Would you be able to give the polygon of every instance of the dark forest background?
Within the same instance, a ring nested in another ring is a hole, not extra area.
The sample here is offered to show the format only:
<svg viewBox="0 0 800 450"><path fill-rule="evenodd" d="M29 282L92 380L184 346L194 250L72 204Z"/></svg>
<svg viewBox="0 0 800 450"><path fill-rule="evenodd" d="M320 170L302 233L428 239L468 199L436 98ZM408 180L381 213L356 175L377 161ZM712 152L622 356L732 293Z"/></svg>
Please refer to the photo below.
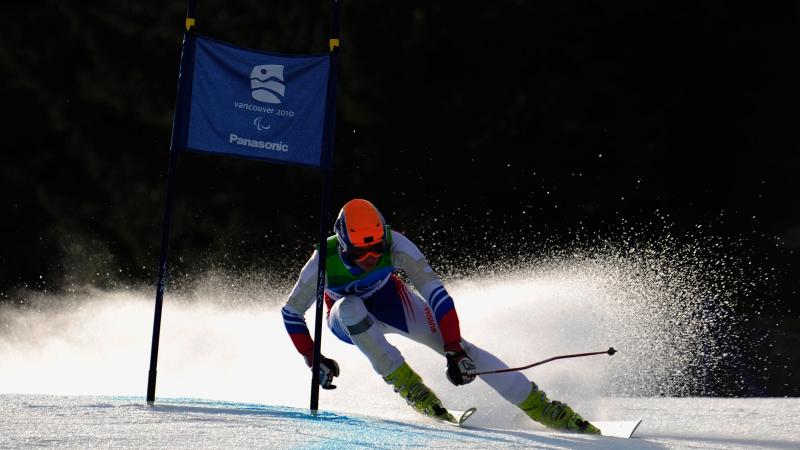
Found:
<svg viewBox="0 0 800 450"><path fill-rule="evenodd" d="M548 2L514 1L471 2L350 0L343 3L341 70L338 98L333 200L335 208L356 195L374 201L395 227L413 236L437 267L452 272L479 271L493 262L522 260L574 242L614 242L633 246L666 234L679 243L712 237L722 244L714 252L740 261L751 287L738 301L737 310L765 338L755 351L770 355L768 375L731 394L798 395L800 382L800 154L798 146L798 22L799 2ZM0 90L5 109L0 170L0 302L22 304L31 292L74 292L87 287L147 286L155 283L164 200L164 186L185 11L185 2L72 1L4 2L0 9ZM171 283L214 268L292 280L310 252L318 231L321 176L313 170L186 153L180 157L170 256ZM289 53L328 51L329 2L199 0L198 32L242 46Z"/></svg>

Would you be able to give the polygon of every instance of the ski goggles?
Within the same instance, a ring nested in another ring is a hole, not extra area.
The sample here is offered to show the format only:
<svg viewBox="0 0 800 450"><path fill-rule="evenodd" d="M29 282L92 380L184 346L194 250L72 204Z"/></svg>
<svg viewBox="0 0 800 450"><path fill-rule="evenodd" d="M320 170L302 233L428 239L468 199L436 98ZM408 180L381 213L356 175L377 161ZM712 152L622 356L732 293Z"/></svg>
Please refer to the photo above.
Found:
<svg viewBox="0 0 800 450"><path fill-rule="evenodd" d="M385 249L385 245L384 241L382 241L363 247L359 247L351 246L347 251L348 257L354 261L361 261L365 260L368 256L380 257L384 253Z"/></svg>

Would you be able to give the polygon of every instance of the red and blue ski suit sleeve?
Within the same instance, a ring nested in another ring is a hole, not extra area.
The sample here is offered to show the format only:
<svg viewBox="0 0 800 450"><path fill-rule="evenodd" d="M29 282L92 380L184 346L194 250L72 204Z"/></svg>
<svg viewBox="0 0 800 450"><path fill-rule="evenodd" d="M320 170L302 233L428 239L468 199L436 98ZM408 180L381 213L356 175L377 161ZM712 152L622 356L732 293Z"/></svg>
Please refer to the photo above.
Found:
<svg viewBox="0 0 800 450"><path fill-rule="evenodd" d="M444 339L444 351L449 352L462 352L460 326L458 317L453 300L438 277L431 268L425 257L415 244L399 232L392 231L392 261L396 268L403 271L409 280L423 296L433 312L437 325Z"/></svg>
<svg viewBox="0 0 800 450"><path fill-rule="evenodd" d="M281 311L284 324L287 332L295 347L304 358L307 365L311 368L314 354L314 344L304 317L307 310L314 304L316 297L316 283L318 254L316 250L302 270L299 278L292 290L286 303Z"/></svg>

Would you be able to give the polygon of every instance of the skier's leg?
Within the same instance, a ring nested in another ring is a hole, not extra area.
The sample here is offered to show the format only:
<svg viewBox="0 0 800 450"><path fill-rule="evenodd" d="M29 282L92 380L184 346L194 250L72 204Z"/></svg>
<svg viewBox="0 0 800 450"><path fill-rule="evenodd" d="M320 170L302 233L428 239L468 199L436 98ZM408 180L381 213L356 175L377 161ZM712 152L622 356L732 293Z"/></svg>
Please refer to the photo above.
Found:
<svg viewBox="0 0 800 450"><path fill-rule="evenodd" d="M373 297L369 299L368 309L380 319L384 316L388 316L386 320L382 320L382 327L385 333L399 334L416 342L424 345L444 356L443 338L436 322L433 312L427 303L414 291L408 289L400 279L393 277L379 293L383 295L377 301L373 301Z"/></svg>
<svg viewBox="0 0 800 450"><path fill-rule="evenodd" d="M354 296L346 296L335 303L331 309L329 317L329 326L334 334L341 339L355 344L368 359L376 372L382 376L386 376L403 364L404 360L398 349L389 343L385 338L380 328L375 325L376 319L367 310L361 298Z"/></svg>
<svg viewBox="0 0 800 450"><path fill-rule="evenodd" d="M368 312L361 297L347 296L336 302L332 308L329 318L329 327L341 339L344 332L352 343L369 359L375 371L403 397L410 405L423 414L454 421L452 416L441 404L440 400L423 382L420 376L413 371L404 360L398 349L386 341L380 326L381 322Z"/></svg>
<svg viewBox="0 0 800 450"><path fill-rule="evenodd" d="M528 395L530 391L530 381L521 372L507 372L509 373L480 375L479 378L485 382L509 402L516 404L521 403ZM473 344L462 338L462 346L467 354L473 361L478 372L498 370L508 368L504 362L489 352Z"/></svg>
<svg viewBox="0 0 800 450"><path fill-rule="evenodd" d="M600 434L599 430L590 424L563 402L549 400L544 391L540 390L536 384L530 381L521 373L516 371L499 374L490 374L478 376L508 401L516 405L521 409L532 419L550 428L592 434ZM503 369L508 367L505 363L490 353L462 339L462 344L467 354L474 362L478 371L487 371Z"/></svg>
<svg viewBox="0 0 800 450"><path fill-rule="evenodd" d="M430 307L416 292L408 289L401 283L394 287L404 304L406 330L389 329L385 331L403 335L419 343L427 346L441 355L444 355L444 347L443 338L437 325ZM518 404L526 399L530 391L530 382L525 376L518 372L484 375L480 377L503 397L514 404ZM490 353L462 339L462 345L467 355L472 359L475 364L477 371L488 371L506 368L508 367L499 359Z"/></svg>
<svg viewBox="0 0 800 450"><path fill-rule="evenodd" d="M547 397L545 392L539 389L535 383L531 382L531 388L530 393L526 399L517 405L521 409L532 419L552 429L563 430L588 434L600 434L600 430L595 427L585 420L569 406L559 401L550 401Z"/></svg>
<svg viewBox="0 0 800 450"><path fill-rule="evenodd" d="M532 419L550 428L592 434L600 434L599 430L586 421L566 404L558 401L550 401L544 391L540 390L534 382L530 381L521 373L516 371L499 374L488 374L479 376L508 401L516 405L521 409ZM490 353L462 339L462 344L467 354L474 362L479 372L503 369L508 367L505 363Z"/></svg>
<svg viewBox="0 0 800 450"><path fill-rule="evenodd" d="M506 400L518 406L532 419L550 428L593 434L600 434L598 430L565 404L557 401L550 401L537 385L520 372L509 372L500 374L490 374L478 376ZM393 328L388 328L384 325L385 331L404 335L417 342L425 345L440 354L444 354L442 335L433 319L430 308L421 297L400 283L396 288L398 295L404 302L406 331ZM469 342L462 338L462 346L467 354L473 361L478 372L509 368L504 362L489 352Z"/></svg>

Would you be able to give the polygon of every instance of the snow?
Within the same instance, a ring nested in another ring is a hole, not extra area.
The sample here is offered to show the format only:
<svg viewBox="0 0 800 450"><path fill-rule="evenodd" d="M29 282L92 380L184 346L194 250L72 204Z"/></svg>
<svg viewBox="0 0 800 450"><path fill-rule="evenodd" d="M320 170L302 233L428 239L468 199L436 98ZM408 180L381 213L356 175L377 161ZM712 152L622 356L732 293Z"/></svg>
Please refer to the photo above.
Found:
<svg viewBox="0 0 800 450"><path fill-rule="evenodd" d="M526 448L570 449L583 448L616 449L684 448L722 449L751 448L796 449L800 445L797 436L800 401L796 399L711 399L707 398L637 399L601 399L600 403L626 417L643 417L644 421L633 439L577 435L545 431L534 426L502 429L482 426L480 412L471 420L472 424L461 429L423 419L397 420L393 411L386 411L384 419L348 412L321 411L315 418L305 409L265 405L165 397L151 407L140 397L51 396L43 395L1 395L0 406L4 414L0 424L0 448L43 447L76 448L282 448L325 449L348 448L456 448L493 449Z"/></svg>
<svg viewBox="0 0 800 450"><path fill-rule="evenodd" d="M323 354L337 360L342 370L336 390L320 392L320 414L315 418L308 413L310 373L285 334L279 311L286 289L257 285L224 286L213 277L179 293L167 290L164 305L155 406L148 406L143 398L146 389L153 315L153 292L132 290L100 291L68 297L50 296L36 299L32 308L0 307L0 448L41 447L74 448L388 448L678 448L800 448L800 398L707 398L678 396L698 379L684 370L697 356L697 349L709 347L694 322L674 319L693 312L692 294L702 295L703 286L676 283L675 291L634 271L629 264L595 260L552 265L499 278L452 280L446 283L457 304L463 335L516 367L560 354L617 349L619 354L555 361L524 372L553 398L566 402L586 418L600 421L645 419L632 440L548 432L498 396L481 381L457 388L445 381L443 361L431 351L389 335L390 339L450 408L462 410L475 405L479 409L464 430L419 417L380 379L354 347L339 342L326 328L323 332ZM313 330L312 310L306 319Z"/></svg>

